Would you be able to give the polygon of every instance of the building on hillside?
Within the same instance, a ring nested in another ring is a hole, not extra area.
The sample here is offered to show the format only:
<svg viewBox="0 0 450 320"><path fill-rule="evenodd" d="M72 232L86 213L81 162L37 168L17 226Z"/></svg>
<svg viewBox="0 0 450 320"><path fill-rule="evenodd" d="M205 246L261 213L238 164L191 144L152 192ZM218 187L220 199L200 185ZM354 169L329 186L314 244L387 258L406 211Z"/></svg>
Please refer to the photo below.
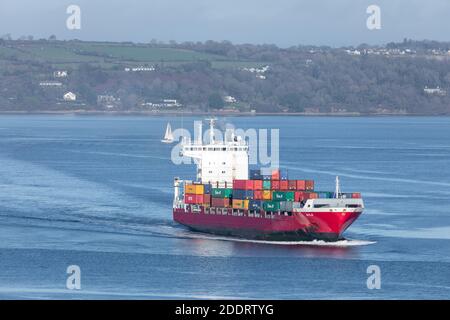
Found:
<svg viewBox="0 0 450 320"><path fill-rule="evenodd" d="M63 100L66 101L76 101L77 97L73 92L68 92L63 95Z"/></svg>
<svg viewBox="0 0 450 320"><path fill-rule="evenodd" d="M231 96L225 96L223 99L225 103L236 103L237 101L237 99L235 97Z"/></svg>
<svg viewBox="0 0 450 320"><path fill-rule="evenodd" d="M57 70L53 72L53 76L56 78L64 78L68 76L68 71L64 70Z"/></svg>
<svg viewBox="0 0 450 320"><path fill-rule="evenodd" d="M53 81L41 81L39 84L39 86L46 87L61 87L62 85L62 83L61 82Z"/></svg>
<svg viewBox="0 0 450 320"><path fill-rule="evenodd" d="M429 95L434 95L445 96L447 94L446 90L442 89L438 86L434 88L429 88L426 86L425 85L424 92Z"/></svg>

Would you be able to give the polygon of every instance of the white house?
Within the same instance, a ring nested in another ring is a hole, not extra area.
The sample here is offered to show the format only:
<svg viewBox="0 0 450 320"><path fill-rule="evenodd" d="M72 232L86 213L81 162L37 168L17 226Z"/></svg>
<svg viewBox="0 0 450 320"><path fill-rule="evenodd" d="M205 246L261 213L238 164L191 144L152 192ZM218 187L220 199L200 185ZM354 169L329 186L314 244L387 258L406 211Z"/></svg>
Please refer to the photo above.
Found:
<svg viewBox="0 0 450 320"><path fill-rule="evenodd" d="M68 76L68 72L65 70L57 70L56 72L55 70L53 74L55 78L63 78Z"/></svg>
<svg viewBox="0 0 450 320"><path fill-rule="evenodd" d="M71 92L67 92L63 97L64 101L76 101L76 94L75 94Z"/></svg>
<svg viewBox="0 0 450 320"><path fill-rule="evenodd" d="M224 98L224 102L227 103L236 103L237 101L237 99L235 97L231 96L225 96Z"/></svg>

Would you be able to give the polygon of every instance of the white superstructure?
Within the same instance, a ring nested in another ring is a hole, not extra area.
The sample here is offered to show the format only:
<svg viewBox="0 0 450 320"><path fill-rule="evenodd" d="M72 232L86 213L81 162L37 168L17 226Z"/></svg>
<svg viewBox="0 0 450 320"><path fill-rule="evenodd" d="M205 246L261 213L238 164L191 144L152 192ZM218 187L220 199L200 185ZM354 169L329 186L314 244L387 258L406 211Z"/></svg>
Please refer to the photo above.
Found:
<svg viewBox="0 0 450 320"><path fill-rule="evenodd" d="M209 134L209 141L205 144L202 137L202 132L200 126L200 139L196 141L184 141L182 148L182 155L194 159L197 166L197 180L202 183L210 183L214 186L224 187L225 185L231 188L233 179L248 179L248 165L249 161L248 150L248 144L239 136L235 136L233 131L227 130L223 139L216 139L214 131L214 119L209 119L210 123Z"/></svg>

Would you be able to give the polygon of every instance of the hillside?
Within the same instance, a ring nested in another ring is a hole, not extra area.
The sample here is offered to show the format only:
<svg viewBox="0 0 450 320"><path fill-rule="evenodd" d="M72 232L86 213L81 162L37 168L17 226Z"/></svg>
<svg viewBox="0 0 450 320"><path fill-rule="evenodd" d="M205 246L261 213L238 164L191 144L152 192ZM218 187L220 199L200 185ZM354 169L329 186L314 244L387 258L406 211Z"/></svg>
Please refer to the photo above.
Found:
<svg viewBox="0 0 450 320"><path fill-rule="evenodd" d="M271 45L234 45L228 42L145 44L42 40L33 41L0 40L0 112L17 111L37 112L42 111L72 111L167 112L224 110L228 112L324 113L343 114L450 114L450 99L448 93L450 85L450 45L446 43L406 40L401 43L391 43L382 47L360 46L356 48L339 48L300 46L284 49ZM73 92L73 98L63 96L69 92Z"/></svg>

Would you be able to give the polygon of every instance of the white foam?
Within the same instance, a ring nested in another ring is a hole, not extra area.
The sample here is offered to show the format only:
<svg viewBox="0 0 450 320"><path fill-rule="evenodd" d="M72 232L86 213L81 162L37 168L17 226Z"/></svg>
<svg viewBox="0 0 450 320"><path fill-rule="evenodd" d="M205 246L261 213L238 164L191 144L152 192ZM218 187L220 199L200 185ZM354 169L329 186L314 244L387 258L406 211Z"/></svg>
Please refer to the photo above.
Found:
<svg viewBox="0 0 450 320"><path fill-rule="evenodd" d="M321 240L303 241L278 241L256 240L247 239L221 236L217 236L202 234L195 234L192 233L184 235L189 238L222 241L243 242L261 244L277 245L298 246L309 246L332 247L342 247L359 246L363 246L377 243L374 241L363 240L349 239L341 240L333 242L329 242Z"/></svg>

